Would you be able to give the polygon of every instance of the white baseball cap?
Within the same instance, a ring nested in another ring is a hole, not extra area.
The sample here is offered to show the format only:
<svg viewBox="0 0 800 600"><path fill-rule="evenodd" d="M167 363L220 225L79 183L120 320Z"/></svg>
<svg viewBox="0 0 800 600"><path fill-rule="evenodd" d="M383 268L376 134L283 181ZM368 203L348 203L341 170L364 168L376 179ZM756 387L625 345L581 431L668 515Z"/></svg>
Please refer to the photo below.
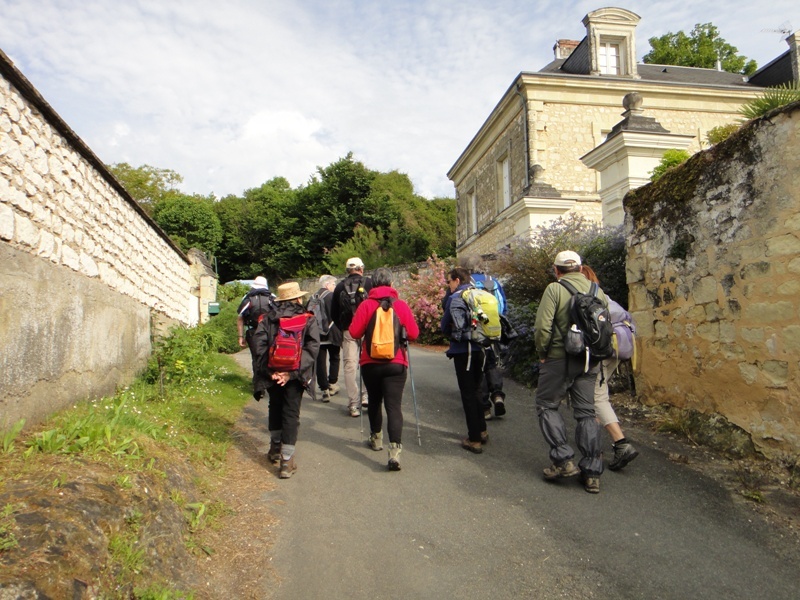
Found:
<svg viewBox="0 0 800 600"><path fill-rule="evenodd" d="M557 254L554 261L554 265L562 267L581 266L581 258L576 252L572 251L562 251Z"/></svg>
<svg viewBox="0 0 800 600"><path fill-rule="evenodd" d="M346 269L355 268L363 268L364 264L362 260L358 257L354 257L347 260L346 265Z"/></svg>

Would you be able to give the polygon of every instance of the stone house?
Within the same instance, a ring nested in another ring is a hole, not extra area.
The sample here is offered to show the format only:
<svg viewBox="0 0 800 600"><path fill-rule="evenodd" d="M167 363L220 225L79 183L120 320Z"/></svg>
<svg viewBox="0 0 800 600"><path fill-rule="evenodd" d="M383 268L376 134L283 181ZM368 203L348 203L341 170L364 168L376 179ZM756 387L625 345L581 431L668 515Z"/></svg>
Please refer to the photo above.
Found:
<svg viewBox="0 0 800 600"><path fill-rule="evenodd" d="M554 60L537 72L521 72L513 81L489 116L448 172L457 192L457 254L490 254L530 238L544 224L572 212L611 224L623 223L622 198L627 191L644 184L667 148L684 148L693 153L704 148L709 129L739 120L738 107L762 93L764 86L799 78L797 37L789 37L790 50L750 77L716 70L637 63L635 31L641 17L628 10L610 7L592 11L582 19L587 33L581 41L557 40ZM614 142L593 153L611 136ZM629 95L620 123L623 98Z"/></svg>

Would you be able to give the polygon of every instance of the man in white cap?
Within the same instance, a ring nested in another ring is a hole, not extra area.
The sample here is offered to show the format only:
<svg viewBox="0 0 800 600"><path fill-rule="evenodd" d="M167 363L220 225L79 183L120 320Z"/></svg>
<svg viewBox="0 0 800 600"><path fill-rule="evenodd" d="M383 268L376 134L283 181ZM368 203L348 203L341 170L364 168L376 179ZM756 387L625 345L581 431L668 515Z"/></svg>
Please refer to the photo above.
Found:
<svg viewBox="0 0 800 600"><path fill-rule="evenodd" d="M346 265L346 278L338 283L333 292L333 298L331 314L332 318L343 334L341 349L345 386L348 397L348 408L350 416L359 418L362 406L366 406L366 391L364 391L363 398L359 398L357 375L359 352L359 340L353 338L348 331L357 307L367 297L372 285L371 279L364 276L364 262L358 257L354 257L347 260Z"/></svg>
<svg viewBox="0 0 800 600"><path fill-rule="evenodd" d="M303 297L308 293L301 290L297 282L289 282L279 286L274 310L269 312L259 325L253 337L253 343L258 357L253 381L255 399L261 398L265 389L269 396L268 425L270 436L269 460L274 463L279 462L279 478L284 479L290 478L298 468L295 459L295 449L298 436L301 400L305 390L311 385L314 367L319 349L319 331L316 319L305 311ZM281 355L283 362L276 366L279 346L274 343L277 336L285 350L288 346L292 351ZM294 336L283 334L292 331L298 331ZM295 346L286 342L291 338ZM281 336L277 335L280 327Z"/></svg>
<svg viewBox="0 0 800 600"><path fill-rule="evenodd" d="M257 276L251 285L250 289L242 300L237 310L238 343L241 348L249 347L254 371L256 355L252 343L252 337L255 329L266 313L274 307L273 303L274 295L269 291L266 278L262 276Z"/></svg>
<svg viewBox="0 0 800 600"><path fill-rule="evenodd" d="M570 325L569 308L572 294L566 286L557 281L548 285L543 294L536 315L534 340L540 361L538 382L535 401L540 428L550 448L551 467L545 468L543 474L545 480L552 481L580 474L585 490L590 493L598 493L603 466L601 447L601 428L595 417L594 396L595 383L599 370L599 361L593 361L587 371L583 359L566 353L564 339ZM580 293L588 293L592 283L581 274L581 257L573 251L562 251L557 254L554 261L554 272L557 279L565 281ZM569 394L576 423L575 441L582 455L577 467L574 462L574 450L567 442L566 427L558 409L561 402ZM597 295L607 307L608 301L600 289Z"/></svg>

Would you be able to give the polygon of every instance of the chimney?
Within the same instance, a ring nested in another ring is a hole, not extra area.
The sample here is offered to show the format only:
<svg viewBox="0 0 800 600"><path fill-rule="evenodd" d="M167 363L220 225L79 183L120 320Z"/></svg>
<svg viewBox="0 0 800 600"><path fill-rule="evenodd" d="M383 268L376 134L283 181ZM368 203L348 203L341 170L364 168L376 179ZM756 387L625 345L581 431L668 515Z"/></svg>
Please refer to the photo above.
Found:
<svg viewBox="0 0 800 600"><path fill-rule="evenodd" d="M568 58L579 44L579 41L564 39L559 39L553 47L555 60Z"/></svg>
<svg viewBox="0 0 800 600"><path fill-rule="evenodd" d="M787 37L786 40L790 48L789 52L790 56L792 72L792 78L795 83L800 83L800 29Z"/></svg>

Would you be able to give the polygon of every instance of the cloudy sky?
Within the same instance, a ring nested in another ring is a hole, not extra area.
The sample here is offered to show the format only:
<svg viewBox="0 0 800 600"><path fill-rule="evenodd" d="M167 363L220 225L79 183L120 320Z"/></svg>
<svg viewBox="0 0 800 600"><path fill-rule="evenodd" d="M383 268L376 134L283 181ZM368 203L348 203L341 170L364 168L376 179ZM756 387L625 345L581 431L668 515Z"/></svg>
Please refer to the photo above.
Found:
<svg viewBox="0 0 800 600"><path fill-rule="evenodd" d="M725 39L761 66L789 48L774 29L800 29L800 1L707 0L703 2L648 0L608 1L539 0L0 0L0 47L62 117L106 163L126 162L172 169L184 176L183 191L191 193L237 194L279 175L295 186L304 185L320 166L327 166L350 151L369 168L381 171L398 170L411 176L417 193L427 197L455 195L446 174L519 71L536 71L552 60L552 46L557 38L580 39L586 34L581 21L587 12L609 5L624 7L642 16L637 30L638 58L649 52L648 38L712 21Z"/></svg>

